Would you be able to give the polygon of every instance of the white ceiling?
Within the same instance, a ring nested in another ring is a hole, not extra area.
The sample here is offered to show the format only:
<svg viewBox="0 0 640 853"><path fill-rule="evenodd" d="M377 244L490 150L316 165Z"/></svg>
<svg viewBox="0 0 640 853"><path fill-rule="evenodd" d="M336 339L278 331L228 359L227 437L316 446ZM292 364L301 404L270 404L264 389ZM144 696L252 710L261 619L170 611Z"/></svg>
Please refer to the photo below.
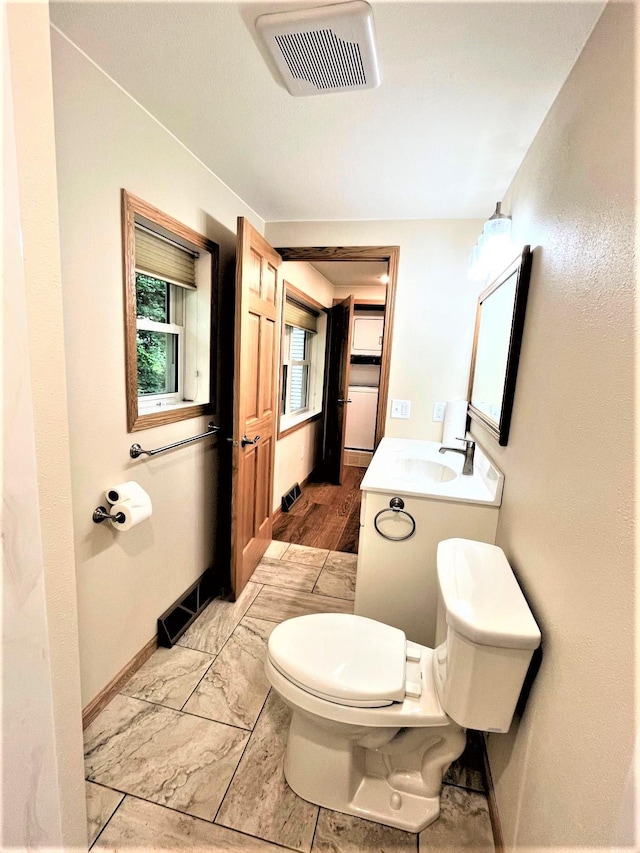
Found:
<svg viewBox="0 0 640 853"><path fill-rule="evenodd" d="M293 98L275 77L252 26L259 13L323 4L319 1L252 3L170 0L159 2L51 2L52 22L188 147L266 221L488 217L508 185L603 8L604 2L414 2L372 1L382 77L382 86L373 90Z"/></svg>
<svg viewBox="0 0 640 853"><path fill-rule="evenodd" d="M386 282L381 282L379 277L388 273L388 263L371 261L336 261L320 262L316 261L310 264L335 286L348 288L375 287L386 288Z"/></svg>

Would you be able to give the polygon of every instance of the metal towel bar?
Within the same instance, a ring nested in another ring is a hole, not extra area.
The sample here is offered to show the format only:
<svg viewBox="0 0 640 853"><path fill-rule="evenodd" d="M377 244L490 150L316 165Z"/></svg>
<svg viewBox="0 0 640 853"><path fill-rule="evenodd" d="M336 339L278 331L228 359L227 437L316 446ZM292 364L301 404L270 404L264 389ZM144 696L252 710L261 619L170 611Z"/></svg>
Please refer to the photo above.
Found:
<svg viewBox="0 0 640 853"><path fill-rule="evenodd" d="M133 444L130 448L130 454L131 458L136 459L144 454L152 456L204 438L212 436L219 431L220 427L216 426L213 422L210 422L206 432L173 443L153 450L143 450L139 444Z"/></svg>
<svg viewBox="0 0 640 853"><path fill-rule="evenodd" d="M374 525L375 529L380 536L388 540L397 542L404 541L410 538L414 535L416 528L416 522L414 518L409 512L404 509L405 504L401 498L396 496L390 500L389 507L381 510L374 516ZM411 526L410 532L404 535L398 536L392 536L385 533L378 527L378 519L384 514L390 512L396 515L404 515L409 519Z"/></svg>

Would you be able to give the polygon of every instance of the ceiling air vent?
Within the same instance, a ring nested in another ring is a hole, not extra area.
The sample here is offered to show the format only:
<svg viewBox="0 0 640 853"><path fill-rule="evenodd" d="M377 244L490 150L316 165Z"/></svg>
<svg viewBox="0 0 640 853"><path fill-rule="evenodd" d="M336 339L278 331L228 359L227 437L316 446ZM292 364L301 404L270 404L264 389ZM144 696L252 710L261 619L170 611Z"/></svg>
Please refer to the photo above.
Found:
<svg viewBox="0 0 640 853"><path fill-rule="evenodd" d="M373 88L379 85L380 77L376 53L372 9L365 0L352 0L340 4L296 11L262 15L256 20L256 26L273 56L287 88L292 95L299 96Z"/></svg>

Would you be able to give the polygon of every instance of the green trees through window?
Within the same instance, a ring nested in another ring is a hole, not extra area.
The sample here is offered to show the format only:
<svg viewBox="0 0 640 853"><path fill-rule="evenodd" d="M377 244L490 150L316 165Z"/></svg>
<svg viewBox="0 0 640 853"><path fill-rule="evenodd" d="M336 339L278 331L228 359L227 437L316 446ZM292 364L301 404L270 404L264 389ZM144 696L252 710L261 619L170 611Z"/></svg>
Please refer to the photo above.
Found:
<svg viewBox="0 0 640 853"><path fill-rule="evenodd" d="M138 391L139 395L175 393L178 389L178 335L157 329L143 328L138 323L137 334L137 351ZM136 273L136 314L138 320L145 320L160 324L172 323L171 310L172 292L173 286L166 282L141 273Z"/></svg>

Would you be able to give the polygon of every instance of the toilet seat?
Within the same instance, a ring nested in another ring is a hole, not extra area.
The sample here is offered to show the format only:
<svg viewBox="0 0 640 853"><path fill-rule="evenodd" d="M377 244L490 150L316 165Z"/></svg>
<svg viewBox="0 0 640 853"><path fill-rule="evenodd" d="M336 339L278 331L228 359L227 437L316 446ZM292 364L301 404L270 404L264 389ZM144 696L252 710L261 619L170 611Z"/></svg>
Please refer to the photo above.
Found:
<svg viewBox="0 0 640 853"><path fill-rule="evenodd" d="M422 682L422 692L419 698L407 696L401 701L382 706L372 707L353 706L318 696L296 684L275 667L269 655L265 662L265 670L269 681L287 704L299 711L306 712L319 718L335 722L358 726L373 727L377 726L403 728L445 726L451 722L441 705L437 695L433 674L433 650L422 646L422 657L419 663L410 663L407 668L418 670L417 676Z"/></svg>
<svg viewBox="0 0 640 853"><path fill-rule="evenodd" d="M268 646L268 656L273 666L284 676L303 690L326 700L349 706L370 708L386 706L404 700L407 693L407 644L405 634L401 630L367 618L348 614L325 613L292 618L280 624L271 634ZM408 690L413 695L420 695L420 685L413 683Z"/></svg>
<svg viewBox="0 0 640 853"><path fill-rule="evenodd" d="M358 708L382 708L410 697L419 698L422 692L423 679L421 673L422 647L407 641L403 631L365 617L342 613L320 613L288 619L272 631L268 646L268 659L272 666L290 682L304 691L327 701Z"/></svg>

